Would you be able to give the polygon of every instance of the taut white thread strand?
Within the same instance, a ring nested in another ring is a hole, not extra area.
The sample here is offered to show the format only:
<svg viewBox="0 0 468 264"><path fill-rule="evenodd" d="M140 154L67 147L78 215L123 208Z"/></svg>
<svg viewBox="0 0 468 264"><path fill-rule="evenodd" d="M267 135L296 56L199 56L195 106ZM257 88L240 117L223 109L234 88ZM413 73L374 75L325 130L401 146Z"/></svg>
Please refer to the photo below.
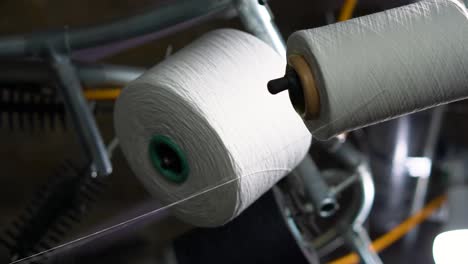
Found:
<svg viewBox="0 0 468 264"><path fill-rule="evenodd" d="M436 105L468 97L468 23L466 9L457 0L425 0L406 6L328 26L295 32L288 40L288 56L293 54L302 55L313 69L320 95L320 114L318 120L306 120L305 122L310 131L314 131L314 137L325 139L342 132L365 126ZM383 89L386 96L378 98L366 108L358 112L353 111L355 106L381 92ZM346 116L338 120L337 116Z"/></svg>
<svg viewBox="0 0 468 264"><path fill-rule="evenodd" d="M208 34L181 50L147 72L124 89L116 104L115 113L115 127L125 155L132 169L150 191L164 203L170 203L184 198L216 182L233 179L257 171L266 171L261 175L247 178L175 206L173 211L181 219L198 226L217 226L225 223L239 214L300 162L306 153L310 144L310 134L292 108L286 94L278 97L270 95L265 87L267 82L284 71L283 60L272 48L249 34L234 30L219 30ZM148 146L155 135L168 136L186 155L190 171L186 180L181 183L169 182L155 167L148 155ZM286 171L270 171L277 167L286 168Z"/></svg>
<svg viewBox="0 0 468 264"><path fill-rule="evenodd" d="M158 213L163 210L168 209L176 205L197 197L206 193L208 193L221 187L238 181L242 178L246 178L260 173L278 171L289 172L289 169L285 170L285 169L272 170L266 171L255 172L251 174L238 177L225 182L220 183L190 195L182 199L166 205L128 220L124 221L120 223L100 230L96 232L90 234L43 251L21 259L19 259L9 263L10 264L22 263L28 261L35 261L39 260L44 257L48 257L47 254L71 248L82 245L86 243L92 242L93 240L108 234L111 232L115 232L128 226Z"/></svg>

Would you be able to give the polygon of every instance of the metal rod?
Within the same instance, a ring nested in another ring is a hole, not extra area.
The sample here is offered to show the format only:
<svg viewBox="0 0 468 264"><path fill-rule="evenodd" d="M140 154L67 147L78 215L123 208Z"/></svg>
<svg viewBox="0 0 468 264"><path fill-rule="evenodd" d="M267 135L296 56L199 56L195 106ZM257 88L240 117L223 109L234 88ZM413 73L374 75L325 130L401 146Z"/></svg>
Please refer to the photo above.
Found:
<svg viewBox="0 0 468 264"><path fill-rule="evenodd" d="M235 0L236 6L241 20L246 29L253 34L264 41L271 46L284 58L286 58L286 45L273 20L274 19L272 13L267 4L263 0L261 5L258 0Z"/></svg>
<svg viewBox="0 0 468 264"><path fill-rule="evenodd" d="M441 106L432 110L429 128L425 143L423 152L423 156L428 158L432 161L434 158L434 154L442 125L443 119L444 114L447 106ZM429 178L419 177L417 183L416 191L414 195L413 202L410 214L414 214L420 210L424 205L428 186Z"/></svg>
<svg viewBox="0 0 468 264"><path fill-rule="evenodd" d="M72 30L67 29L51 32L45 32L19 36L6 37L0 38L0 57L39 55L50 47L57 52L62 52L66 53L72 50L86 48L122 40L146 34L157 31L178 23L212 12L219 12L231 6L232 0L180 0L170 5L167 5L140 15L136 15L127 19L120 20L102 25Z"/></svg>
<svg viewBox="0 0 468 264"><path fill-rule="evenodd" d="M439 138L440 132L441 131L444 114L448 106L444 105L445 106L440 106L431 111L431 117L428 132L424 144L423 157L428 158L432 163ZM428 177L418 177L416 185L416 189L413 196L410 212L410 216L414 214L421 210L424 206L428 190L430 177L430 172ZM412 244L416 238L418 233L419 228L415 227L407 236L406 243Z"/></svg>
<svg viewBox="0 0 468 264"><path fill-rule="evenodd" d="M341 193L352 185L359 179L359 175L356 173L354 173L335 186L334 185L331 189L332 193L336 196L336 195Z"/></svg>
<svg viewBox="0 0 468 264"><path fill-rule="evenodd" d="M329 217L333 215L338 209L338 204L335 197L331 191L328 185L325 181L317 167L309 155L307 155L304 159L296 168L293 173L299 175L303 182L306 195L311 201L319 216L324 217Z"/></svg>
<svg viewBox="0 0 468 264"><path fill-rule="evenodd" d="M359 184L359 193L354 194L360 196L355 199L353 199L350 204L346 207L345 214L341 216L340 222L331 229L324 235L322 235L319 242L315 244L317 247L321 247L337 238L338 236L342 236L347 240L351 239L354 234L355 230L363 229L363 225L369 214L373 203L375 192L372 176L368 165L361 155L353 146L345 142L338 144L328 144L324 145L326 151L328 152L347 166L347 167L355 173L349 174L352 175L340 184L351 184L355 182ZM360 248L360 250L367 250L364 248Z"/></svg>
<svg viewBox="0 0 468 264"><path fill-rule="evenodd" d="M361 185L362 193L362 199L360 208L353 222L354 227L358 226L362 226L368 217L371 211L375 195L375 188L370 169L368 165L364 161L357 167L356 171L359 176L359 184Z"/></svg>
<svg viewBox="0 0 468 264"><path fill-rule="evenodd" d="M55 71L58 85L62 92L67 110L71 117L81 143L85 150L90 156L92 159L97 172L100 175L109 175L112 171L112 166L107 151L100 134L93 116L82 93L82 89L76 71L68 57L52 52L51 51L50 56L52 69Z"/></svg>

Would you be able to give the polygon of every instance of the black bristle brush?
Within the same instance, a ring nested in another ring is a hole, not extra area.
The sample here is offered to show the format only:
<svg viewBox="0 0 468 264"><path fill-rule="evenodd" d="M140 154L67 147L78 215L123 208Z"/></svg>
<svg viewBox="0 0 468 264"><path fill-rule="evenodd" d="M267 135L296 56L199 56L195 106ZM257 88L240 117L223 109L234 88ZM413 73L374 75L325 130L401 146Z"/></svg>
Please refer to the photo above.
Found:
<svg viewBox="0 0 468 264"><path fill-rule="evenodd" d="M96 178L92 177L89 165L81 166L77 166L67 161L48 181L45 185L40 188L33 197L31 201L22 214L18 216L4 232L4 236L0 240L0 247L4 247L8 253L8 257L9 261L14 261L34 254L50 248L61 242L64 237L82 218L96 198L99 193L102 192L104 186L101 178ZM41 263L42 260L34 260L34 263Z"/></svg>
<svg viewBox="0 0 468 264"><path fill-rule="evenodd" d="M56 128L59 123L62 129L66 129L65 114L66 116L65 107L54 89L47 87L41 87L40 84L0 84L0 128L7 127L11 130L28 130L32 131L39 130L43 130L47 128L52 130Z"/></svg>

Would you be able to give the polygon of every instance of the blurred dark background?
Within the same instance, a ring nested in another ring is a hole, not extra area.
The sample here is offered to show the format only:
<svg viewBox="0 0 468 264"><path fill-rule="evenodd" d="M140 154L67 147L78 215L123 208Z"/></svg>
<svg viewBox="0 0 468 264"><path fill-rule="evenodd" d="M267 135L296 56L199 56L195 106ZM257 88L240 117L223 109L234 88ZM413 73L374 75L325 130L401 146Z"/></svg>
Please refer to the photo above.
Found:
<svg viewBox="0 0 468 264"><path fill-rule="evenodd" d="M0 120L4 120L0 130L0 227L6 227L32 197L35 189L46 181L65 160L78 160L81 155L75 136L74 131L57 126L35 131L6 126L6 113L0 113ZM137 1L123 0L2 0L0 4L0 36L46 30L87 26L140 13L146 10L171 3L170 1L141 0ZM151 199L130 170L121 152L118 148L113 159L114 171L107 181L107 187L75 232L66 236L71 237L125 215L128 210L135 210L151 203ZM242 28L240 21L234 17L229 19L216 18L197 24L173 34L169 33L158 39L101 60L100 62L150 67L163 59L169 49L175 52L202 34L213 29L225 27ZM170 217L156 225L149 225L146 229L137 231L133 236L132 242L122 242L120 254L115 254L115 248L110 252L95 255L94 261L101 263L154 263L154 259L168 258L160 249L177 234L182 233L190 227ZM321 26L333 22L343 3L337 0L322 1L316 0L271 0L269 2L279 28L285 38L296 30ZM390 226L405 218L408 214L408 198L399 199L399 204L389 206L384 203L389 197L410 195L414 188L414 183L405 184L399 192L388 191L391 185L389 176L383 172L375 174L378 197L374 207L376 217L370 221L387 221ZM419 263L432 263L431 248L432 238L439 228L437 218L434 223L429 222L423 225L417 248L405 252L403 242L395 245L383 252L383 258L386 263L408 263L410 259ZM440 145L437 150L442 156L445 150L443 146L455 145L460 148L468 146L468 139L463 131L468 131L468 122L464 122L468 114L468 105L462 102L451 105L444 120ZM386 155L391 155L392 147L391 138L396 121L391 121L363 131L369 135L369 143L378 153L369 152L373 158L384 164ZM400 0L359 0L354 15L360 16L403 5L411 2ZM96 107L96 117L106 143L114 137L112 119L112 102L104 102ZM422 112L408 121L413 124L415 139L424 133L428 112ZM386 229L376 223L373 235L381 234ZM86 60L94 60L90 54L84 56ZM395 215L395 222L386 216ZM380 172L385 164L375 170ZM383 213L378 209L385 208ZM80 59L80 54L75 58Z"/></svg>

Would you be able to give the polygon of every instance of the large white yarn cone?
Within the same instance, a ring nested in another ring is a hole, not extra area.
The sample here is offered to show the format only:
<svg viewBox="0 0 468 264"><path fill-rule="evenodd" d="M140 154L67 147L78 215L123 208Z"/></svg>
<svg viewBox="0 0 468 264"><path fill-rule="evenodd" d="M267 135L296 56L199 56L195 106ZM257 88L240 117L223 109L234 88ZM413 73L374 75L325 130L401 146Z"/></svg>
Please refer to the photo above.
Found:
<svg viewBox="0 0 468 264"><path fill-rule="evenodd" d="M239 214L300 162L309 148L311 135L291 106L287 95L271 96L266 89L267 82L284 72L284 61L272 48L249 34L234 30L218 30L207 34L151 69L124 89L115 106L115 128L124 153L134 171L151 193L168 205L206 190L202 195L187 200L173 207L174 213L183 220L198 226L217 226L227 222ZM173 181L156 168L150 157L149 145L155 137L175 148L179 155L185 156L188 168L183 168L185 176ZM211 190L214 186L227 183L219 188Z"/></svg>

